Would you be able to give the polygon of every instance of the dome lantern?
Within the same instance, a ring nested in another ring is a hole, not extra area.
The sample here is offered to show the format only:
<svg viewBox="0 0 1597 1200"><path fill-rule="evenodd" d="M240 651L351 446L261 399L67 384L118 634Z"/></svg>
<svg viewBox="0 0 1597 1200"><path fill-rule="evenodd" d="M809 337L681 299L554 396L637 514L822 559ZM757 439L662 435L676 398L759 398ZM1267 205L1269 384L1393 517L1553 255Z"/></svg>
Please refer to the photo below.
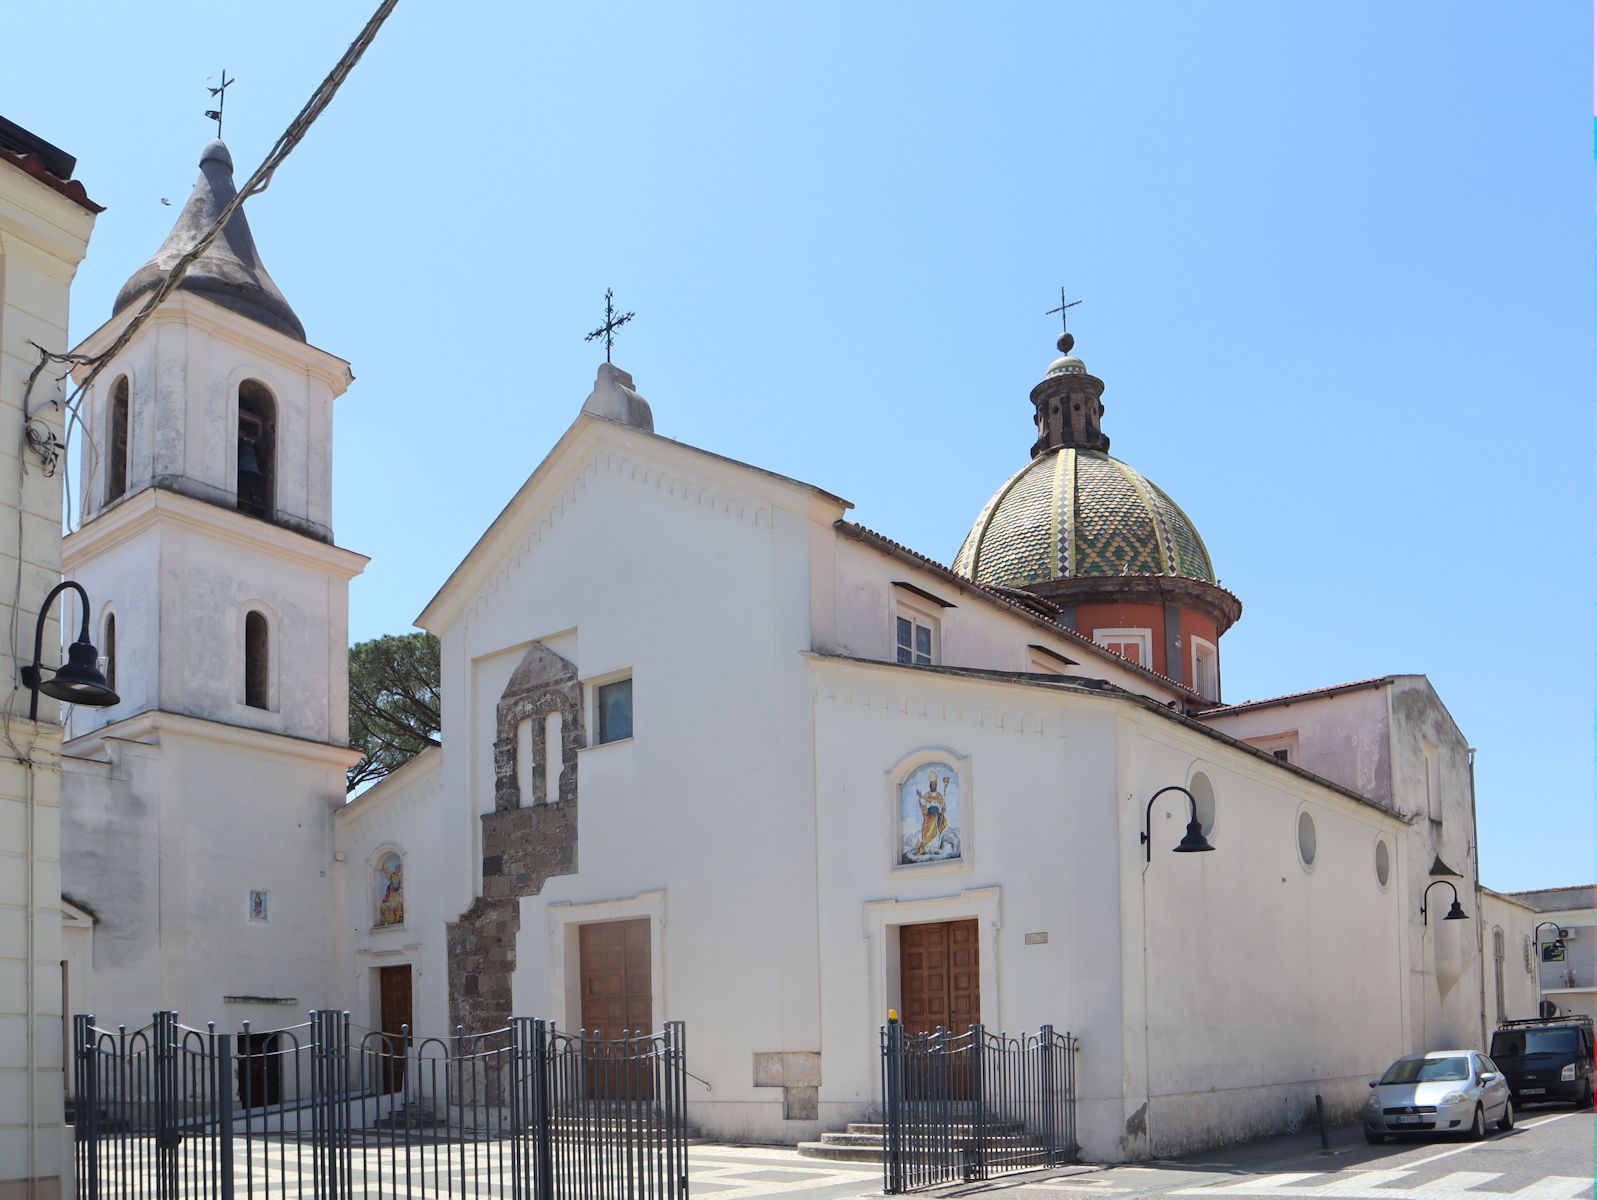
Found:
<svg viewBox="0 0 1597 1200"><path fill-rule="evenodd" d="M1090 374L1082 360L1070 354L1074 346L1074 337L1066 331L1056 342L1062 356L1051 363L1044 379L1032 389L1031 400L1035 408L1035 422L1038 435L1031 451L1033 459L1051 450L1066 448L1107 451L1111 441L1101 430L1103 381Z"/></svg>

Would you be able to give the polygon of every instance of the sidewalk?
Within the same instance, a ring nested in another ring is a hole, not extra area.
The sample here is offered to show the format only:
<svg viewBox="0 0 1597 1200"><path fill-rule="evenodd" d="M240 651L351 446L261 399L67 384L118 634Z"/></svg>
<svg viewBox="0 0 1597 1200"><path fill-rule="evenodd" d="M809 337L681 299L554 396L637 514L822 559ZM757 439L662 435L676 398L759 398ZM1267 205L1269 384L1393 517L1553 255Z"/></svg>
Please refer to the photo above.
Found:
<svg viewBox="0 0 1597 1200"><path fill-rule="evenodd" d="M1075 1164L1065 1167L1007 1175L979 1183L960 1183L916 1193L921 1196L945 1198L1003 1194L1007 1200L1062 1200L1069 1196L1088 1198L1095 1192L1107 1192L1112 1182L1115 1200L1130 1200L1140 1193L1161 1193L1172 1189L1171 1172L1191 1173L1179 1186L1198 1186L1230 1176L1264 1174L1292 1170L1333 1171L1365 1156L1370 1151L1357 1124L1329 1130L1330 1150L1323 1149L1318 1131L1264 1138L1173 1159L1160 1159L1130 1164ZM881 1194L877 1192L860 1192L859 1197Z"/></svg>

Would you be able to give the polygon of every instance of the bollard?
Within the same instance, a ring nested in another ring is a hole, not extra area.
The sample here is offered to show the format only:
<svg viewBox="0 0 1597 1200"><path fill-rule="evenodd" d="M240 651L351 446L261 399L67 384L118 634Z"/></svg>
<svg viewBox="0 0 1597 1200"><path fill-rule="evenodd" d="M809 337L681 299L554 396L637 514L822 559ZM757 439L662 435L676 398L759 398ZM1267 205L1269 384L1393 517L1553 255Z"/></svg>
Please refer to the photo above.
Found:
<svg viewBox="0 0 1597 1200"><path fill-rule="evenodd" d="M1319 1125L1322 1149L1329 1150L1329 1138L1322 1096L1316 1093L1315 1097L1317 1117Z"/></svg>

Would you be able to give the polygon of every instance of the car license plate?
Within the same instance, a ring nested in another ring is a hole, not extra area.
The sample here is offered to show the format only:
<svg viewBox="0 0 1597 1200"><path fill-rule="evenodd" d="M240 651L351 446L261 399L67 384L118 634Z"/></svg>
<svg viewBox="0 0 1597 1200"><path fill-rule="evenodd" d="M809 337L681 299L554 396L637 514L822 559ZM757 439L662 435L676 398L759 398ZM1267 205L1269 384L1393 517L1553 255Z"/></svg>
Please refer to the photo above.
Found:
<svg viewBox="0 0 1597 1200"><path fill-rule="evenodd" d="M1519 1091L1521 1095L1541 1095L1545 1094L1546 1088L1523 1088Z"/></svg>
<svg viewBox="0 0 1597 1200"><path fill-rule="evenodd" d="M1421 1115L1399 1115L1394 1117L1394 1124L1418 1124L1422 1122Z"/></svg>

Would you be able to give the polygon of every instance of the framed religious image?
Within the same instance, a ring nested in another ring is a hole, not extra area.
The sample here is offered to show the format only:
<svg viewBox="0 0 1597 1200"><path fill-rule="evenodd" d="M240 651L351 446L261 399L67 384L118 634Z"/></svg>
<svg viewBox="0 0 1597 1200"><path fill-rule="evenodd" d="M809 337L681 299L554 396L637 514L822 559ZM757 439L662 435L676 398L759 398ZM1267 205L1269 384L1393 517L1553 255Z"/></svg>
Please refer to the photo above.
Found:
<svg viewBox="0 0 1597 1200"><path fill-rule="evenodd" d="M388 848L379 852L375 861L375 876L374 880L376 907L374 927L402 927L405 920L404 867L402 855L396 849Z"/></svg>
<svg viewBox="0 0 1597 1200"><path fill-rule="evenodd" d="M270 923L270 894L267 889L253 888L248 890L247 915L249 923Z"/></svg>
<svg viewBox="0 0 1597 1200"><path fill-rule="evenodd" d="M958 863L963 857L965 832L960 769L945 759L932 759L916 765L902 775L898 792L898 866L919 866L926 863Z"/></svg>

